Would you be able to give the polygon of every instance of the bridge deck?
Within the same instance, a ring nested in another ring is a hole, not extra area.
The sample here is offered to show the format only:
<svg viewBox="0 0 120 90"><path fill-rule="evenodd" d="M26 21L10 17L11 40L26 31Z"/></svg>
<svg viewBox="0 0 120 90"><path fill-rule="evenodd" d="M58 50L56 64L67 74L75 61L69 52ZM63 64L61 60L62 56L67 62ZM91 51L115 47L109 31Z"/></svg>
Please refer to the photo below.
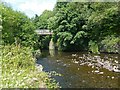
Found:
<svg viewBox="0 0 120 90"><path fill-rule="evenodd" d="M53 33L53 32L49 30L45 30L43 29L41 30L40 28L39 30L35 30L36 33L40 35L52 35Z"/></svg>

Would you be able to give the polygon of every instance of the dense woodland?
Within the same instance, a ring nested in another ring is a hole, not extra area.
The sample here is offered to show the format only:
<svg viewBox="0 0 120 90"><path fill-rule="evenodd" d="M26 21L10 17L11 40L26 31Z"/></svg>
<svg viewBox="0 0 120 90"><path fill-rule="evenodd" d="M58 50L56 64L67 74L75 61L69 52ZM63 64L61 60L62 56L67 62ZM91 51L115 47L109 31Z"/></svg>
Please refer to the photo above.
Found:
<svg viewBox="0 0 120 90"><path fill-rule="evenodd" d="M120 18L119 3L117 2L89 2L85 3L77 2L57 2L55 6L53 10L54 11L45 10L40 16L36 15L32 18L31 19L27 17L24 13L17 11L15 11L10 7L3 3L0 7L1 11L3 11L2 16L3 29L2 32L2 43L5 44L13 44L11 43L19 44L25 46L31 46L37 49L39 48L44 49L48 49L48 45L51 38L53 38L54 44L55 42L58 49L58 50L67 51L91 51L96 53L97 52L113 52L118 53L120 44L119 45L120 39ZM37 36L34 32L35 29L49 29L53 31L55 35L49 36Z"/></svg>
<svg viewBox="0 0 120 90"><path fill-rule="evenodd" d="M48 29L53 30L54 34L52 37L55 43L57 43L58 49L64 51L91 51L96 53L101 52L118 52L119 50L118 51L120 44L119 45L120 39L120 18L119 3L115 2L114 3L108 2L95 2L97 3L91 2L86 3L76 2L58 2L54 8L54 10L52 11L47 11L49 10L44 11L42 15L38 16L36 14L36 16L33 21L34 21L36 28L44 28ZM41 37L40 39L43 46L41 45L40 44L41 48L46 48L44 41L45 43L50 40L48 39L51 38L47 36L45 37Z"/></svg>

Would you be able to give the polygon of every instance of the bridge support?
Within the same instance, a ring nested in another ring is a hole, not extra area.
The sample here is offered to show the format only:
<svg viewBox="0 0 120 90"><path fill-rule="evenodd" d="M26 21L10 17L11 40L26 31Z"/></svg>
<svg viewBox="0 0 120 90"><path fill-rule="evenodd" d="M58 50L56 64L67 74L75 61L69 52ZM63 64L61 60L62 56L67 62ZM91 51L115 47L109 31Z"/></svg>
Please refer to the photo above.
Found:
<svg viewBox="0 0 120 90"><path fill-rule="evenodd" d="M51 39L51 40L49 44L49 52L52 57L55 55L55 45L52 38Z"/></svg>
<svg viewBox="0 0 120 90"><path fill-rule="evenodd" d="M49 44L49 50L55 50L55 45L52 38L51 39L51 40Z"/></svg>

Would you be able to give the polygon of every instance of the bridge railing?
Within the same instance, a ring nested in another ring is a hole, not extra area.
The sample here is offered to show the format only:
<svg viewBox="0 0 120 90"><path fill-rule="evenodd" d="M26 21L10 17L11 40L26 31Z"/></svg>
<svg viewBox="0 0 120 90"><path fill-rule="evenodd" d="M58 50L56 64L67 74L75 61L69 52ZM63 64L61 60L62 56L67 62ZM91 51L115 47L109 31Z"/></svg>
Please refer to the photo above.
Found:
<svg viewBox="0 0 120 90"><path fill-rule="evenodd" d="M53 32L49 30L45 30L41 29L43 30L35 30L36 33L40 35L49 35L53 34Z"/></svg>

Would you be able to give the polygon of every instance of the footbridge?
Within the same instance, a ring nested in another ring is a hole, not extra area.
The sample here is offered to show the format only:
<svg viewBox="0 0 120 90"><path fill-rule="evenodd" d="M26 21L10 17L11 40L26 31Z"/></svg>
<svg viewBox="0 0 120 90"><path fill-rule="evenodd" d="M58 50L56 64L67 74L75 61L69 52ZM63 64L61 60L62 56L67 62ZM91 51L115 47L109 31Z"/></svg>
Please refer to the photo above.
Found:
<svg viewBox="0 0 120 90"><path fill-rule="evenodd" d="M34 31L39 35L44 35L44 36L48 35L52 35L53 33L53 31L45 29L38 29ZM55 49L55 47L52 37L49 43L49 50L51 50Z"/></svg>
<svg viewBox="0 0 120 90"><path fill-rule="evenodd" d="M44 29L38 29L34 31L39 35L52 35L54 33L50 30Z"/></svg>

